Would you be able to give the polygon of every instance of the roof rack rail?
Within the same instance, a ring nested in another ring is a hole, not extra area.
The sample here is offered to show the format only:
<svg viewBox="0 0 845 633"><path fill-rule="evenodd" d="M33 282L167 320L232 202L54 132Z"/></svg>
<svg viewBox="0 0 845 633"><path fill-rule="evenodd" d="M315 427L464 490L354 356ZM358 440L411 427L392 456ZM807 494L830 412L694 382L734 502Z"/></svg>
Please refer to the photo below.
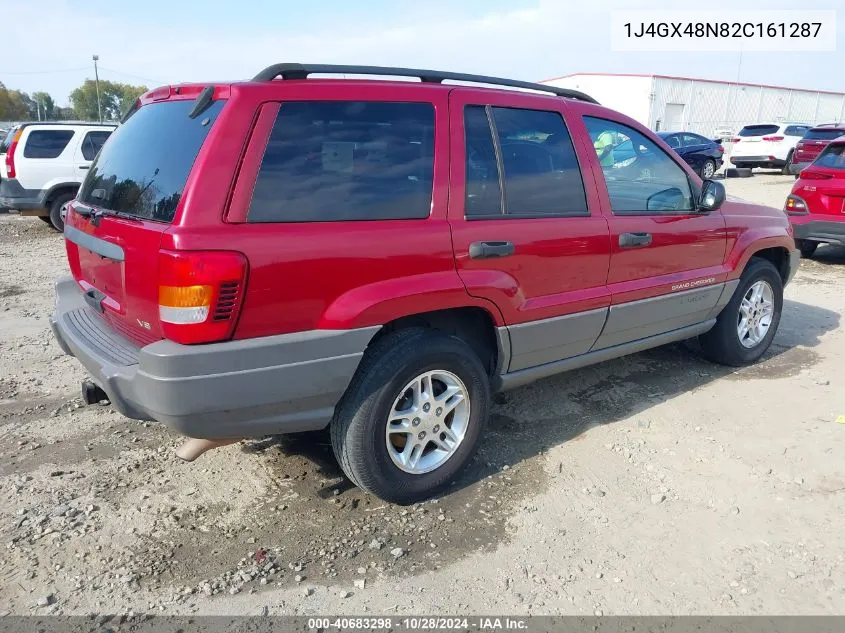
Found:
<svg viewBox="0 0 845 633"><path fill-rule="evenodd" d="M595 99L579 91L543 84L479 75L419 69L394 67L316 64L280 63L269 66L253 77L252 81L270 81L280 77L288 80L305 79L312 74L348 74L417 77L424 83L441 83L445 81L460 81L519 88L550 93L562 97L598 104Z"/></svg>

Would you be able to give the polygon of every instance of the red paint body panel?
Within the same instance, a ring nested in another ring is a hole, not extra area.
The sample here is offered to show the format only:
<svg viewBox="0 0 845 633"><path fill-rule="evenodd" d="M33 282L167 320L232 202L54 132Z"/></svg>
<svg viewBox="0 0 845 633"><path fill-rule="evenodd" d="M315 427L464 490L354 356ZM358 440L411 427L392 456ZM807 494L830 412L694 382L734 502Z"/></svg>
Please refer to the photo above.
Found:
<svg viewBox="0 0 845 633"><path fill-rule="evenodd" d="M829 168L814 164L804 170L794 184L791 193L801 198L806 202L808 213L801 215L790 215L789 219L792 224L800 224L813 221L838 222L845 224L845 170Z"/></svg>

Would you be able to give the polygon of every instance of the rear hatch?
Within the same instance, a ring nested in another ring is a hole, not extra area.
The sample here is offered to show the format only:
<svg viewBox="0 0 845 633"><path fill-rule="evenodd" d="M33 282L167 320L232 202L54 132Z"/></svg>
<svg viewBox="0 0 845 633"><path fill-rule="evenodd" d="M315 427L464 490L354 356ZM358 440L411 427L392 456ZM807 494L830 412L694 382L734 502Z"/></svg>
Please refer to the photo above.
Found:
<svg viewBox="0 0 845 633"><path fill-rule="evenodd" d="M185 192L186 182L198 153L224 105L225 101L214 101L200 115L193 118L189 116L195 104L193 99L154 102L141 106L109 138L93 163L75 201L71 204L66 223L66 242L70 268L77 282L102 310L104 317L113 328L141 345L164 338L159 311L158 277L162 234L169 229Z"/></svg>
<svg viewBox="0 0 845 633"><path fill-rule="evenodd" d="M732 157L763 157L767 159L773 155L775 144L785 138L779 132L779 126L774 124L747 125L741 129L737 136L733 140L733 148L731 153Z"/></svg>
<svg viewBox="0 0 845 633"><path fill-rule="evenodd" d="M801 172L801 183L804 189L814 188L816 204L811 206L810 211L813 215L818 214L835 216L836 220L845 221L845 143L833 143L828 145L811 165Z"/></svg>
<svg viewBox="0 0 845 633"><path fill-rule="evenodd" d="M797 163L802 162L812 162L829 143L840 136L845 135L845 128L815 128L808 131L796 146L794 155L793 162Z"/></svg>

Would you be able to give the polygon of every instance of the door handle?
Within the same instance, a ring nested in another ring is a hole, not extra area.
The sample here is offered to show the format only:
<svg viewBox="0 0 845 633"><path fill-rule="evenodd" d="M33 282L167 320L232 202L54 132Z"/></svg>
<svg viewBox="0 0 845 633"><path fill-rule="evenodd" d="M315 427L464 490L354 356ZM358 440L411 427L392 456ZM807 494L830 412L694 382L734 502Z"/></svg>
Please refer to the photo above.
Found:
<svg viewBox="0 0 845 633"><path fill-rule="evenodd" d="M642 247L650 245L652 242L652 235L649 233L644 233L641 232L637 233L621 233L618 240L619 246L623 248L627 248Z"/></svg>
<svg viewBox="0 0 845 633"><path fill-rule="evenodd" d="M78 169L83 170L87 170L91 167L87 165L83 165L78 167L80 168Z"/></svg>
<svg viewBox="0 0 845 633"><path fill-rule="evenodd" d="M515 250L514 244L508 241L482 241L471 243L469 247L469 258L476 259L505 257L513 254Z"/></svg>

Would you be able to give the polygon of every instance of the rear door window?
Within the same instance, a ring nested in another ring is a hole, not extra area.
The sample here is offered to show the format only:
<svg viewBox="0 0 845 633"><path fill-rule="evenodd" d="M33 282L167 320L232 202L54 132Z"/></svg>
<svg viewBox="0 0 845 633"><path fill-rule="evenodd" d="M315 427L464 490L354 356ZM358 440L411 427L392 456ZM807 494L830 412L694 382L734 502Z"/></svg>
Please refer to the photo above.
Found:
<svg viewBox="0 0 845 633"><path fill-rule="evenodd" d="M507 215L522 216L555 215L559 216L588 215L585 191L581 174L571 139L562 117L559 112L499 107L491 108L500 149L504 174L506 209Z"/></svg>
<svg viewBox="0 0 845 633"><path fill-rule="evenodd" d="M247 217L248 222L326 222L426 218L430 215L433 181L434 141L434 109L431 103L414 103L359 101L302 101L282 103L262 160Z"/></svg>
<svg viewBox="0 0 845 633"><path fill-rule="evenodd" d="M832 140L845 135L845 129L831 129L821 128L819 129L811 129L807 131L803 138L806 140Z"/></svg>
<svg viewBox="0 0 845 633"><path fill-rule="evenodd" d="M28 136L24 147L23 158L42 159L53 159L59 157L67 146L74 134L74 130L31 130Z"/></svg>
<svg viewBox="0 0 845 633"><path fill-rule="evenodd" d="M685 133L683 136L683 143L684 147L688 147L700 145L705 145L709 143L707 139L701 136L695 134Z"/></svg>
<svg viewBox="0 0 845 633"><path fill-rule="evenodd" d="M763 124L761 125L752 125L743 127L738 134L739 137L747 137L768 135L777 133L779 130L779 125L769 125Z"/></svg>
<svg viewBox="0 0 845 633"><path fill-rule="evenodd" d="M83 140L81 150L84 159L89 161L93 160L111 134L109 131L91 131L86 134Z"/></svg>
<svg viewBox="0 0 845 633"><path fill-rule="evenodd" d="M79 192L79 200L84 203L141 218L164 222L172 221L190 171L201 147L224 105L225 101L215 101L200 115L193 119L188 116L194 106L194 100L177 100L154 103L140 107L127 121L114 131L92 165L90 171Z"/></svg>
<svg viewBox="0 0 845 633"><path fill-rule="evenodd" d="M810 129L809 126L799 125L794 125L792 126L787 126L785 130L785 135L790 136L794 136L803 137L808 130Z"/></svg>
<svg viewBox="0 0 845 633"><path fill-rule="evenodd" d="M837 144L835 145L830 145L822 151L818 158L814 161L814 165L839 170L845 170L845 144Z"/></svg>

